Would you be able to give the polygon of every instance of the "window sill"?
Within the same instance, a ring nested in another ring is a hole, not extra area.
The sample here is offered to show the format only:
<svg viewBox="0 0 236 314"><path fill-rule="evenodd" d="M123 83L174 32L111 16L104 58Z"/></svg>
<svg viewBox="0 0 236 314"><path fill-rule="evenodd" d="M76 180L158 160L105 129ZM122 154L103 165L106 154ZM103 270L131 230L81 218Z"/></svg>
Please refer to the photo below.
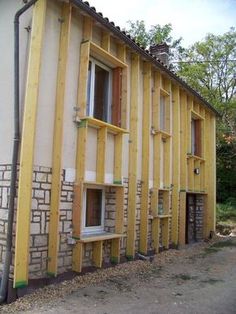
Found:
<svg viewBox="0 0 236 314"><path fill-rule="evenodd" d="M205 159L199 156L194 155L190 154L187 154L187 158L189 159L193 158L195 160L205 161Z"/></svg>
<svg viewBox="0 0 236 314"><path fill-rule="evenodd" d="M84 181L84 185L91 186L91 185L95 186L106 187L117 187L122 188L125 186L122 184L106 183L101 183L90 181Z"/></svg>
<svg viewBox="0 0 236 314"><path fill-rule="evenodd" d="M77 239L78 242L83 243L89 243L94 242L107 240L120 238L125 236L122 234L111 233L105 232L100 232L102 233L93 234L89 234L83 235L79 238L81 239Z"/></svg>
<svg viewBox="0 0 236 314"><path fill-rule="evenodd" d="M153 217L155 218L162 219L166 219L171 217L171 215L167 214L168 215L163 214L161 215L157 215Z"/></svg>
<svg viewBox="0 0 236 314"><path fill-rule="evenodd" d="M159 134L161 134L162 138L165 138L166 139L171 137L171 134L165 131L161 130L154 130L154 134L153 132L154 135Z"/></svg>
<svg viewBox="0 0 236 314"><path fill-rule="evenodd" d="M123 134L127 133L125 134L129 133L128 130L118 127L109 123L105 122L104 121L93 118L94 117L84 116L86 117L79 118L78 127L84 126L83 125L86 121L90 127L91 126L95 128L100 128L107 127L108 131L109 132L115 134L123 133Z"/></svg>

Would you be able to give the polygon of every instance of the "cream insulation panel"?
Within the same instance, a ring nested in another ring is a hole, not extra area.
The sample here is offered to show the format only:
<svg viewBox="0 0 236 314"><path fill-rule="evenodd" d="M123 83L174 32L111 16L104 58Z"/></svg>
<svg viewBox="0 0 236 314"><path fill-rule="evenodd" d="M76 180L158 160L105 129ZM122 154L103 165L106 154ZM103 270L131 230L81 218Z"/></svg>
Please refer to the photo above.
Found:
<svg viewBox="0 0 236 314"><path fill-rule="evenodd" d="M14 52L14 33L13 22L15 13L23 6L23 2L18 0L12 0L10 1L0 1L0 80L0 164L7 164L11 163L14 131L14 114L13 110L14 102L14 58L13 60ZM22 15L20 19L20 64L20 109L21 113L24 101L24 97L26 74L27 67L28 53L30 34L25 28L31 25L32 15L32 9L30 9Z"/></svg>

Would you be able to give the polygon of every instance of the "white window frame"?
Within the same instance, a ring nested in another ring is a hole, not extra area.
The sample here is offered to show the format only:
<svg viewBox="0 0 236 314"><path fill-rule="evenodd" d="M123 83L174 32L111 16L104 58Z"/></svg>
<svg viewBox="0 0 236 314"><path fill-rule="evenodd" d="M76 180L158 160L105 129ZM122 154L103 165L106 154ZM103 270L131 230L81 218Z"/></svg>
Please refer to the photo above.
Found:
<svg viewBox="0 0 236 314"><path fill-rule="evenodd" d="M84 188L83 195L83 199L82 218L82 234L93 234L100 233L104 232L105 214L105 188L100 187L93 185L92 186L88 186ZM102 192L102 199L101 218L101 224L100 226L96 226L86 227L86 207L87 193L87 189L92 189L101 190Z"/></svg>
<svg viewBox="0 0 236 314"><path fill-rule="evenodd" d="M109 73L108 86L108 100L107 98L108 104L107 121L105 122L111 123L112 117L112 69L105 65L99 61L91 57L90 57L89 61L91 62L91 66L90 83L90 91L88 91L89 98L89 102L87 101L88 108L86 108L87 114L89 116L94 117L94 102L95 82L95 67L96 65L102 68L108 72Z"/></svg>

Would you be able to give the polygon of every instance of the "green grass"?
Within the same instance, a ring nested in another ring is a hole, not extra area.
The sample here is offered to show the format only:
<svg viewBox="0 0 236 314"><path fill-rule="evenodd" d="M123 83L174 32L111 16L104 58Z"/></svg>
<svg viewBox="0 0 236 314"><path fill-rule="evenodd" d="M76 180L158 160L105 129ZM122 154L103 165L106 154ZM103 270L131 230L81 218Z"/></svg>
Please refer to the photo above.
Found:
<svg viewBox="0 0 236 314"><path fill-rule="evenodd" d="M217 222L223 222L228 220L232 220L236 221L236 200L231 198L232 199L228 199L226 203L222 204L217 204L216 209L216 216Z"/></svg>

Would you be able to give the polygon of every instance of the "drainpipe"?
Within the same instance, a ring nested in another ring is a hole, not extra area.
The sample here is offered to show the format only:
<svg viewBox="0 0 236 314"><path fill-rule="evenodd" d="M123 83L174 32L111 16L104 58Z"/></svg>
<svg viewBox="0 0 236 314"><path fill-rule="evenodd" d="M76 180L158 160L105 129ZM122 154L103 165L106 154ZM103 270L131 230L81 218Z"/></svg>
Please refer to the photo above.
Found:
<svg viewBox="0 0 236 314"><path fill-rule="evenodd" d="M4 302L6 298L8 289L8 283L12 253L12 237L14 214L14 205L16 193L17 169L18 153L19 149L20 137L20 128L19 105L19 88L19 26L19 22L20 16L39 0L32 0L25 4L22 8L16 12L14 20L14 138L13 142L12 165L10 187L9 203L8 210L8 224L7 233L6 248L6 252L3 269L0 290L0 305Z"/></svg>

